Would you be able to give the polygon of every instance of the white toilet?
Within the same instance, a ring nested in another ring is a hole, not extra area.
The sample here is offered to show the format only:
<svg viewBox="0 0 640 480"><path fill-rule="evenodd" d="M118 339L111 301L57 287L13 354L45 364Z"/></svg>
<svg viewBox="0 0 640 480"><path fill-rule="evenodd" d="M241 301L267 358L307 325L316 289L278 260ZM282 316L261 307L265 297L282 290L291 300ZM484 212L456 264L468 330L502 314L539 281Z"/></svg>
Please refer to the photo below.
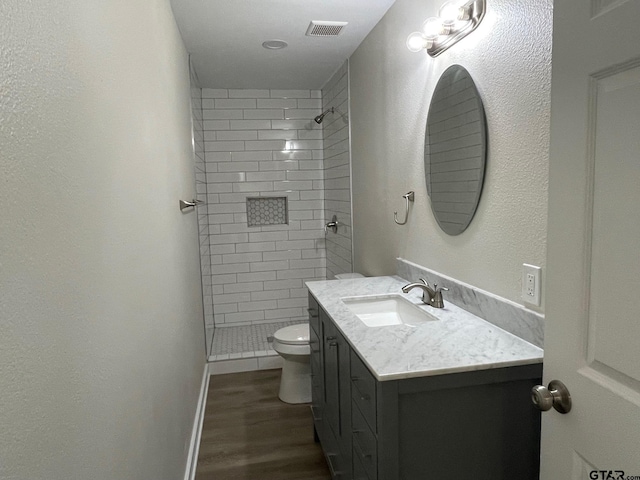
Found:
<svg viewBox="0 0 640 480"><path fill-rule="evenodd" d="M294 404L311 402L310 350L309 339L309 324L300 324L281 328L274 333L273 348L284 360L279 391L279 399L286 403Z"/></svg>
<svg viewBox="0 0 640 480"><path fill-rule="evenodd" d="M279 399L286 403L294 404L311 402L310 350L310 341L309 324L299 324L281 328L274 333L273 348L283 359L283 365L279 393ZM362 278L362 274L354 273L336 274L335 279L343 279Z"/></svg>

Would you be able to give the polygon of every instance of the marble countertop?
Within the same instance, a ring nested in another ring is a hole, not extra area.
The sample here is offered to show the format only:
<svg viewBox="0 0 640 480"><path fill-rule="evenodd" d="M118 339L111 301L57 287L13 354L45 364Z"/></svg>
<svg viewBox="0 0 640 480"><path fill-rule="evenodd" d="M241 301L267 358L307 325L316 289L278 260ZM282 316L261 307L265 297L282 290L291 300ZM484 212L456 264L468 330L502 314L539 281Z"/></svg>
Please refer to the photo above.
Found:
<svg viewBox="0 0 640 480"><path fill-rule="evenodd" d="M332 318L341 332L379 381L428 376L521 365L541 363L543 358L543 350L448 302L445 295L445 308L437 309L421 303L421 289L414 289L407 294L402 294L401 287L409 282L399 277L384 276L342 280L318 281L307 282L308 289L322 307ZM382 295L392 293L401 295L439 319L416 326L400 325L378 327L367 327L352 313L341 299L345 297Z"/></svg>

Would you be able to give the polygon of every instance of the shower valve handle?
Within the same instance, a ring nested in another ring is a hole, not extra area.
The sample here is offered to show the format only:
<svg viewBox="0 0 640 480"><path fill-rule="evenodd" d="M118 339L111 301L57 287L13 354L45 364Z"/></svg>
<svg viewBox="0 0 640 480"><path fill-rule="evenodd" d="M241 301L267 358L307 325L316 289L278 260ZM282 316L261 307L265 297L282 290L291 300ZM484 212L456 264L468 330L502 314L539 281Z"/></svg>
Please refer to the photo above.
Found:
<svg viewBox="0 0 640 480"><path fill-rule="evenodd" d="M333 233L337 233L339 223L337 220L337 216L333 215L331 222L327 223L324 228L325 234L328 232L328 229L332 229Z"/></svg>

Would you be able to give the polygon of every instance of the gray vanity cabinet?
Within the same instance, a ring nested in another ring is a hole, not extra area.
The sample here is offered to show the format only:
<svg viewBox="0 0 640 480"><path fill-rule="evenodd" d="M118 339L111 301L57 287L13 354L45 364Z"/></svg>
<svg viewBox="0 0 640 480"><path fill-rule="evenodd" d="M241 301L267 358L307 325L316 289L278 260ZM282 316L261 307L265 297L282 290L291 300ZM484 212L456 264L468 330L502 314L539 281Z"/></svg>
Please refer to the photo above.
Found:
<svg viewBox="0 0 640 480"><path fill-rule="evenodd" d="M540 412L530 402L531 387L541 382L542 364L535 364L380 382L376 379L356 352L343 337L331 319L310 295L310 321L312 325L312 357L314 425L334 478L341 480L434 480L461 478L472 478L476 480L537 480L539 472ZM317 352L313 347L314 337L318 342ZM314 311L319 313L312 319Z"/></svg>
<svg viewBox="0 0 640 480"><path fill-rule="evenodd" d="M325 312L318 306L316 301L310 295L309 302L312 390L312 409L316 437L321 443L334 479L347 480L352 478L351 469L351 443L350 390L350 346Z"/></svg>

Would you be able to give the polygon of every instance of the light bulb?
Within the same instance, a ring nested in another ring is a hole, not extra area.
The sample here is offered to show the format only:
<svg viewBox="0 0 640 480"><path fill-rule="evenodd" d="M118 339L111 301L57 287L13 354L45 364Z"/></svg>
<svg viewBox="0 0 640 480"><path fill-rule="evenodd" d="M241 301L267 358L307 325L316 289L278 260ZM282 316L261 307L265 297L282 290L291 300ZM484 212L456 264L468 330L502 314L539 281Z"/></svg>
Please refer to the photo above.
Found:
<svg viewBox="0 0 640 480"><path fill-rule="evenodd" d="M423 49L428 47L429 42L424 36L421 32L412 32L408 37L406 43L408 49L413 52L418 52Z"/></svg>
<svg viewBox="0 0 640 480"><path fill-rule="evenodd" d="M423 36L428 40L434 41L437 37L441 35L446 33L441 19L437 17L430 17L423 23L422 28Z"/></svg>
<svg viewBox="0 0 640 480"><path fill-rule="evenodd" d="M464 14L464 10L459 6L458 2L450 1L442 5L439 11L439 16L441 19L444 26L450 27L456 24L459 20L463 18Z"/></svg>

